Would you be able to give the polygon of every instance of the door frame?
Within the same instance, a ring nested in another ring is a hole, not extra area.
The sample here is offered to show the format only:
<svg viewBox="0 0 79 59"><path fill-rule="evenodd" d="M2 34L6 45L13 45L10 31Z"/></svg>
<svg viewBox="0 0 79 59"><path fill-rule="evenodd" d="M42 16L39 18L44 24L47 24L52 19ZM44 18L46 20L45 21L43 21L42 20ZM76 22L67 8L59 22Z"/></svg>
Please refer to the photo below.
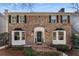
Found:
<svg viewBox="0 0 79 59"><path fill-rule="evenodd" d="M37 27L35 28L34 29L34 43L36 43L37 33L39 31L43 32L42 33L42 37L43 37L42 43L46 42L45 41L45 31L44 27Z"/></svg>

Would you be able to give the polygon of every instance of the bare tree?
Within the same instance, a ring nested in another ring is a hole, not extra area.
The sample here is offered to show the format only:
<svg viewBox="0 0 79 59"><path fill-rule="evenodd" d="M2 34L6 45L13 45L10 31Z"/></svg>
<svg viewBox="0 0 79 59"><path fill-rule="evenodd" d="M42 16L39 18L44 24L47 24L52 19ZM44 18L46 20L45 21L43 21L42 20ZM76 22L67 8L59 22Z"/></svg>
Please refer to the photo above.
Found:
<svg viewBox="0 0 79 59"><path fill-rule="evenodd" d="M79 12L79 3L71 3L71 7L73 10L74 8L76 12Z"/></svg>
<svg viewBox="0 0 79 59"><path fill-rule="evenodd" d="M30 12L34 11L33 10L33 8L34 4L30 3L22 3L18 4L20 3L14 3L16 4L12 4L14 10L15 9L25 9Z"/></svg>
<svg viewBox="0 0 79 59"><path fill-rule="evenodd" d="M30 12L34 11L33 10L33 8L35 4L31 3L6 3L4 4L5 3L1 4L0 5L5 7L6 5L7 10L9 8L15 10L17 9L26 10Z"/></svg>

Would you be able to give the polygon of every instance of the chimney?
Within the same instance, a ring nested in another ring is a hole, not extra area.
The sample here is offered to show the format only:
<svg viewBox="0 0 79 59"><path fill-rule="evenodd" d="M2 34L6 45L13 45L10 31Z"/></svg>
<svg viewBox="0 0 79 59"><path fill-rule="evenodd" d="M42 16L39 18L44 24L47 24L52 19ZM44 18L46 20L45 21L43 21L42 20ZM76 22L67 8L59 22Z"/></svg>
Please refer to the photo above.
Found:
<svg viewBox="0 0 79 59"><path fill-rule="evenodd" d="M58 11L61 12L65 12L65 10L66 9L62 8Z"/></svg>

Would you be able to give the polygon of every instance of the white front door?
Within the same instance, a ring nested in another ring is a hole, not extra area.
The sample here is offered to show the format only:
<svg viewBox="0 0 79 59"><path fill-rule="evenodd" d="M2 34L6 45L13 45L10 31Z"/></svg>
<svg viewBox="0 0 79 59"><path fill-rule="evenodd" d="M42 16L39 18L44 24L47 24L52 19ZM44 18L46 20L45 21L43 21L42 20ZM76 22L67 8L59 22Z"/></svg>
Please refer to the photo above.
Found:
<svg viewBox="0 0 79 59"><path fill-rule="evenodd" d="M24 45L25 43L25 39L26 35L25 37L25 31L12 31L12 45Z"/></svg>

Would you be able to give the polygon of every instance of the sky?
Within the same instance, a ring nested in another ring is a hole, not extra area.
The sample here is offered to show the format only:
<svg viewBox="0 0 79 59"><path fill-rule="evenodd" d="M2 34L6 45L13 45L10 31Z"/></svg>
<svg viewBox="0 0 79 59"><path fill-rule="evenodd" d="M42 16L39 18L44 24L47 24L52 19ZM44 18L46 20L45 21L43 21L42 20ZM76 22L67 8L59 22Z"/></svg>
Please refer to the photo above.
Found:
<svg viewBox="0 0 79 59"><path fill-rule="evenodd" d="M58 12L61 8L65 8L65 11L67 12L71 12L75 11L71 8L70 9L71 5L70 3L43 3L45 4L41 3L43 4L39 3L33 4L32 2L32 11L35 12ZM5 9L8 9L10 11L18 11L16 12L21 11L27 11L25 12L29 11L28 7L26 6L22 7L24 6L20 6L22 5L19 3L15 5L15 2L14 4L12 3L7 4L9 3L0 3L0 12L4 12ZM17 5L19 6L16 6Z"/></svg>

